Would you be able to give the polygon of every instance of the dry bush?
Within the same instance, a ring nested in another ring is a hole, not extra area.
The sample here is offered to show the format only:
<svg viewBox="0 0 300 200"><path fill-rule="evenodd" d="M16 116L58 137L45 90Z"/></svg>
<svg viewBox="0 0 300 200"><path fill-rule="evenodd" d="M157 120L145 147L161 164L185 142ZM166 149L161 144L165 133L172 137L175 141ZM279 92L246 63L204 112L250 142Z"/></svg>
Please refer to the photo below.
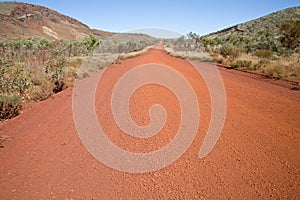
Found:
<svg viewBox="0 0 300 200"><path fill-rule="evenodd" d="M22 105L21 98L21 97L17 95L13 95L5 96L0 95L0 120L7 119L9 119L17 115L18 115Z"/></svg>
<svg viewBox="0 0 300 200"><path fill-rule="evenodd" d="M255 71L259 72L271 77L287 80L300 81L300 54L294 54L290 56L277 56L273 55L272 59L264 58L260 58L255 55L247 54L241 54L240 56L234 59L227 58L221 57L217 55L214 55L214 59L218 58L218 59L222 58L221 63L228 66L232 66L233 68L244 69Z"/></svg>
<svg viewBox="0 0 300 200"><path fill-rule="evenodd" d="M281 66L277 65L269 65L262 69L262 72L267 75L271 77L278 78L282 78L283 76L283 68Z"/></svg>
<svg viewBox="0 0 300 200"><path fill-rule="evenodd" d="M165 49L171 56L181 58L193 60L199 60L205 62L212 62L213 60L213 58L206 52L201 50L197 51L187 51L175 50L174 46L168 46L170 47L165 47Z"/></svg>
<svg viewBox="0 0 300 200"><path fill-rule="evenodd" d="M265 59L261 59L263 60L259 60L256 64L253 65L253 70L259 70L266 67L267 66L271 63L270 60Z"/></svg>
<svg viewBox="0 0 300 200"><path fill-rule="evenodd" d="M238 57L244 50L242 47L238 47L233 45L226 44L222 46L219 50L220 51L220 55L221 55L226 58L233 58L233 59Z"/></svg>
<svg viewBox="0 0 300 200"><path fill-rule="evenodd" d="M300 64L298 63L292 63L290 64L285 67L285 71L287 72L288 78L289 76L291 80L300 80Z"/></svg>
<svg viewBox="0 0 300 200"><path fill-rule="evenodd" d="M272 58L273 54L273 51L264 49L259 49L261 50L257 50L254 55L255 55L261 58L265 58L269 59Z"/></svg>
<svg viewBox="0 0 300 200"><path fill-rule="evenodd" d="M32 88L28 91L28 97L30 100L37 101L41 101L46 99L52 95L53 93L54 84L49 81L45 80L39 85L37 85Z"/></svg>
<svg viewBox="0 0 300 200"><path fill-rule="evenodd" d="M245 68L249 70L251 70L251 68L252 62L247 60L237 60L235 61L230 65L234 68L238 68L245 69Z"/></svg>

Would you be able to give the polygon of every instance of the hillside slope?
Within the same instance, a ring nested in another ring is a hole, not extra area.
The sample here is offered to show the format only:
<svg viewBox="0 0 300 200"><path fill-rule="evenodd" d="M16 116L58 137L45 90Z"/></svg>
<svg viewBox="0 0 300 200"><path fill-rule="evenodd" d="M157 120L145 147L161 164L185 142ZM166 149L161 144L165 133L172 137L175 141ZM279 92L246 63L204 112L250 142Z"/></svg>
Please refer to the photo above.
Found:
<svg viewBox="0 0 300 200"><path fill-rule="evenodd" d="M299 86L300 76L300 6L278 11L254 20L239 24L207 35L201 36L195 33L191 32L184 37L179 38L174 44L173 48L176 54L195 59L211 60L224 66L254 73L264 74L264 76L292 81ZM211 58L197 52L209 52Z"/></svg>
<svg viewBox="0 0 300 200"><path fill-rule="evenodd" d="M272 32L275 36L279 36L280 32L280 27L283 22L287 20L300 20L300 6L298 7L289 8L279 11L275 12L260 18L243 23L224 29L207 35L205 36L212 37L218 36L221 37L226 36L230 34L235 34L247 36L256 36L261 33L260 32L265 30L267 29Z"/></svg>
<svg viewBox="0 0 300 200"><path fill-rule="evenodd" d="M74 39L82 39L92 33L100 38L115 35L115 33L107 32L95 29L91 29L86 25L79 21L75 19L61 14L55 11L42 6L24 3L12 2L0 2L0 39L11 38L21 38L54 39L63 39L67 40ZM140 37L140 34L135 36Z"/></svg>

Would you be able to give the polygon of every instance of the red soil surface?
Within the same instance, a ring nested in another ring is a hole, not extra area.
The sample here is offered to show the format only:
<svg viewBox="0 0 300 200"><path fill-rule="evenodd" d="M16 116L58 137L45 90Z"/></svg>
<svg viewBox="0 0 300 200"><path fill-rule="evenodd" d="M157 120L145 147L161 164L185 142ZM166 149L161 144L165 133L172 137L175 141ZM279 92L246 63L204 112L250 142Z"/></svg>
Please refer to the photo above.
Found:
<svg viewBox="0 0 300 200"><path fill-rule="evenodd" d="M167 64L177 70L188 79L201 102L199 106L201 113L201 120L198 133L194 141L186 153L173 163L165 168L155 172L140 174L134 174L117 171L106 166L95 159L82 144L77 133L73 119L72 108L72 87L42 102L27 104L18 117L0 124L0 135L6 135L10 138L3 143L4 147L0 149L0 199L141 199L264 199L271 198L300 199L300 161L299 157L300 147L300 93L264 80L259 76L222 68L219 68L225 86L227 98L227 114L223 131L215 147L207 157L199 160L198 153L209 124L211 110L208 90L203 81L187 61L169 56L165 51L158 49L151 49L144 55L122 61L122 63L112 65L105 75L101 84L107 86L103 92L99 86L96 95L96 109L98 120L103 122L104 129L115 130L114 134L108 134L109 139L121 147L130 151L141 152L155 150L166 144L173 138L180 119L180 111L174 95L164 88L153 85L145 86L137 91L131 98L130 111L134 120L141 125L149 123L148 108L154 103L161 103L169 113L166 125L159 134L144 141L130 137L118 130L112 121L110 110L98 101L109 98L113 85L122 74L137 65L152 62ZM200 67L209 68L211 64L195 62Z"/></svg>

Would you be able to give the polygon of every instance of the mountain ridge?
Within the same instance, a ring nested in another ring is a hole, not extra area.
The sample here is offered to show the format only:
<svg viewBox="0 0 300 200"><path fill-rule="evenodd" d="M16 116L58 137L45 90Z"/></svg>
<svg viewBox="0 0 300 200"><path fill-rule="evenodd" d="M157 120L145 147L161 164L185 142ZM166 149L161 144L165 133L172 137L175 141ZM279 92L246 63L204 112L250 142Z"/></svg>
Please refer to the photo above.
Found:
<svg viewBox="0 0 300 200"><path fill-rule="evenodd" d="M38 5L19 2L0 2L0 39L14 39L18 38L37 39L51 39L74 40L79 40L83 39L92 34L99 38L104 38L114 36L118 36L125 37L131 39L153 39L153 37L143 34L115 33L91 28L87 25L74 18L67 16L56 11L43 6Z"/></svg>
<svg viewBox="0 0 300 200"><path fill-rule="evenodd" d="M204 37L214 37L218 36L222 37L233 33L240 35L246 36L251 35L255 35L259 34L259 31L263 31L267 29L276 35L279 35L280 30L280 26L284 21L289 20L300 20L300 6L296 6L298 7L292 7L277 11L255 19L245 22L234 25L217 31L204 35Z"/></svg>

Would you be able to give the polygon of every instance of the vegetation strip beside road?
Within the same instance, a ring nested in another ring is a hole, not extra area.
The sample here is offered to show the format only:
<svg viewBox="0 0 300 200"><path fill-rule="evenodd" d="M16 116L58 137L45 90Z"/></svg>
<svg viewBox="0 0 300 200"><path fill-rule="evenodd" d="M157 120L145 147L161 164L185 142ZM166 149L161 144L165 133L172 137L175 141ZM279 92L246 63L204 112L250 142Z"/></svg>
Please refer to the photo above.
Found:
<svg viewBox="0 0 300 200"><path fill-rule="evenodd" d="M212 61L223 66L259 74L276 79L281 79L300 83L300 18L299 20L300 7L295 7L276 12L260 18L228 28L203 36L197 34L192 32L175 40L165 40L167 49L171 49L170 53L184 58L201 60L202 61Z"/></svg>
<svg viewBox="0 0 300 200"><path fill-rule="evenodd" d="M123 40L119 41L112 39L101 40L91 35L82 41L70 41L56 40L52 41L48 40L8 39L0 42L0 63L2 67L0 69L0 120L12 118L18 114L22 106L22 101L39 101L44 100L54 94L63 90L68 87L73 85L76 78L83 78L88 76L93 71L101 69L113 63L119 62L123 59L134 57L146 52L148 46L154 44L155 41L133 40ZM80 71L83 64L89 66L86 71Z"/></svg>

